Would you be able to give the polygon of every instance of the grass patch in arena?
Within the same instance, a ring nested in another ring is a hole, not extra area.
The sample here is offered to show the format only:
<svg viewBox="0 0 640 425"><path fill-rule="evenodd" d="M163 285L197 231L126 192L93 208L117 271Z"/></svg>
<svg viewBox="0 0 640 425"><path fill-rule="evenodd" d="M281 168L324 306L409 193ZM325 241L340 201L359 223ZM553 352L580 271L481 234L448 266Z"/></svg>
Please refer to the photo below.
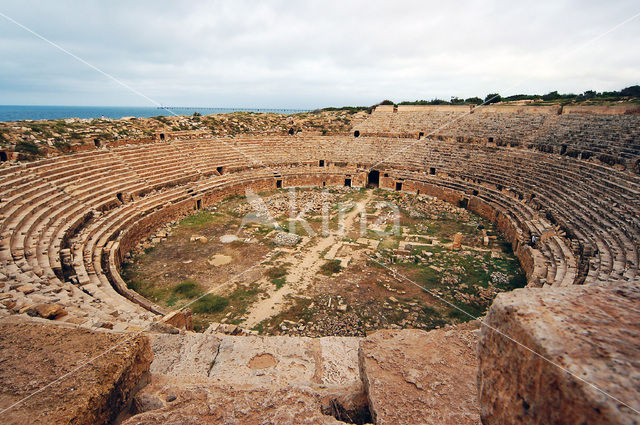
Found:
<svg viewBox="0 0 640 425"><path fill-rule="evenodd" d="M180 296L191 299L195 298L203 293L200 287L196 282L191 280L187 280L175 286L173 289L174 294L180 295Z"/></svg>
<svg viewBox="0 0 640 425"><path fill-rule="evenodd" d="M207 294L193 303L191 306L192 311L197 314L204 313L210 314L219 312L225 309L229 304L229 299L225 297L220 296L211 294Z"/></svg>
<svg viewBox="0 0 640 425"><path fill-rule="evenodd" d="M203 227L212 221L216 218L210 211L204 210L181 220L179 224L181 226L193 229L195 229Z"/></svg>

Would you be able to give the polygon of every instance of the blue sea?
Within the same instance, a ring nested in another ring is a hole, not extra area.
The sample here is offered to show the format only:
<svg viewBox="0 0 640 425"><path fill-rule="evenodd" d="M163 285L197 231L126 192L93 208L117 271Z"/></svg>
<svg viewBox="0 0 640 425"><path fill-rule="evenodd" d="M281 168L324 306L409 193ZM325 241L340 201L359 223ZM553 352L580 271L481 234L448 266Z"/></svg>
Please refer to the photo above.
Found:
<svg viewBox="0 0 640 425"><path fill-rule="evenodd" d="M180 115L191 115L195 112L205 115L220 113L227 113L239 111L258 112L289 113L305 112L309 110L295 109L271 109L241 108L173 107L169 108L149 107L125 107L103 106L48 106L14 105L0 105L0 121L39 120L46 120L70 118L85 118L90 119L103 117L117 119L124 117L150 117L162 115L167 116L175 114Z"/></svg>

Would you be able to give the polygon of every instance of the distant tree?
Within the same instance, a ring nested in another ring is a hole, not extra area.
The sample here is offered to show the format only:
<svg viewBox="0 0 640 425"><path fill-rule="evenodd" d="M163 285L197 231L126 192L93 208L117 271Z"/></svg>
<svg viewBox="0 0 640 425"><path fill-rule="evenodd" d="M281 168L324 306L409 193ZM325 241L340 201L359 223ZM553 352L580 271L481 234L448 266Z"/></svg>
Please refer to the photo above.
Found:
<svg viewBox="0 0 640 425"><path fill-rule="evenodd" d="M621 95L624 96L640 97L640 85L635 85L622 89L620 92Z"/></svg>
<svg viewBox="0 0 640 425"><path fill-rule="evenodd" d="M394 105L394 102L390 100L386 99L381 102L380 101L380 105Z"/></svg>
<svg viewBox="0 0 640 425"><path fill-rule="evenodd" d="M198 112L194 112L192 116L194 117L198 117L203 116Z"/></svg>
<svg viewBox="0 0 640 425"><path fill-rule="evenodd" d="M481 98L477 97L471 97L466 99L465 98L465 103L470 104L479 104L483 103L483 100Z"/></svg>
<svg viewBox="0 0 640 425"><path fill-rule="evenodd" d="M465 102L464 99L461 99L457 97L451 97L451 99L450 103L455 105L459 104L463 104Z"/></svg>
<svg viewBox="0 0 640 425"><path fill-rule="evenodd" d="M492 93L494 94L488 94L485 98L484 103L489 104L493 103L497 103L501 101L502 100L501 96L497 93Z"/></svg>
<svg viewBox="0 0 640 425"><path fill-rule="evenodd" d="M442 99L435 98L428 102L428 104L433 105L444 105L449 104L451 103L447 101Z"/></svg>

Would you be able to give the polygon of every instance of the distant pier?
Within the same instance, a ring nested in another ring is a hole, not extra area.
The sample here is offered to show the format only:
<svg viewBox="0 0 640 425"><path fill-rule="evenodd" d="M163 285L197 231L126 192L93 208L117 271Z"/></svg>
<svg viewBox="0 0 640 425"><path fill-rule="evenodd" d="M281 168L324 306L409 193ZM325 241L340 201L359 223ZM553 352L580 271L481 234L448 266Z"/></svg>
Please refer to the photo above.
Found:
<svg viewBox="0 0 640 425"><path fill-rule="evenodd" d="M236 111L241 112L251 112L274 113L282 113L287 114L291 113L308 112L312 109L296 109L274 108L235 108L213 107L186 107L182 106L178 107L168 106L160 106L156 108L158 109L170 111L180 111L191 110L209 112L232 112Z"/></svg>

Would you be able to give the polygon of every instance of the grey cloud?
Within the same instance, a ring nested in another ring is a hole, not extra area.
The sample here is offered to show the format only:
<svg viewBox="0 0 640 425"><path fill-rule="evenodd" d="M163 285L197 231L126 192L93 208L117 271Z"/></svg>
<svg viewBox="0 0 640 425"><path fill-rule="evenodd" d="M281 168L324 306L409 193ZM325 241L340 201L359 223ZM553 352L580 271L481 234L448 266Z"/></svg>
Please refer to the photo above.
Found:
<svg viewBox="0 0 640 425"><path fill-rule="evenodd" d="M484 95L496 91L501 93L598 90L611 90L638 83L640 60L634 47L640 44L640 18L599 39L576 54L567 56L568 51L604 32L640 10L634 1L550 1L531 4L503 1L473 2L378 1L343 1L291 1L176 2L172 1L114 2L19 2L0 1L1 11L163 104L175 105L305 107L354 104L367 105L388 97L397 100L439 97ZM0 17L0 104L81 104L143 105L147 102Z"/></svg>

